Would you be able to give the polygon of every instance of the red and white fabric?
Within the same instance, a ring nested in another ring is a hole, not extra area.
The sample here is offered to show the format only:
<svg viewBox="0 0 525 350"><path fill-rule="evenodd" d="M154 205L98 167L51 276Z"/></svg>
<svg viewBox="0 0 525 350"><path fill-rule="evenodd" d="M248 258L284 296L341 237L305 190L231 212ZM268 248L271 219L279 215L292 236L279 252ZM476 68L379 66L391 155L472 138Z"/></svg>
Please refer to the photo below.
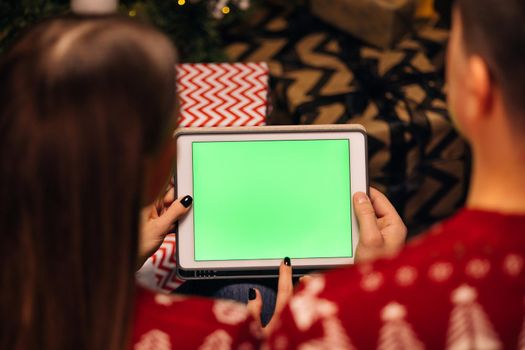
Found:
<svg viewBox="0 0 525 350"><path fill-rule="evenodd" d="M254 350L258 349L262 334L259 324L249 313L245 305L227 300L216 300L176 295L156 294L140 287L137 291L130 350L160 350L183 349L197 349L208 350L225 349Z"/></svg>
<svg viewBox="0 0 525 350"><path fill-rule="evenodd" d="M179 127L201 127L254 126L265 125L268 103L269 71L266 63L190 63L176 65L177 81L177 90L180 106L180 114ZM137 273L137 279L140 284L152 290L169 293L178 287L183 282L176 277L176 240L175 235L168 235L159 249L143 266Z"/></svg>
<svg viewBox="0 0 525 350"><path fill-rule="evenodd" d="M397 257L329 272L306 281L298 290L283 313L279 326L266 345L271 349L497 349L525 349L525 215L509 215L485 211L464 209L451 219L434 227L426 235L415 240Z"/></svg>

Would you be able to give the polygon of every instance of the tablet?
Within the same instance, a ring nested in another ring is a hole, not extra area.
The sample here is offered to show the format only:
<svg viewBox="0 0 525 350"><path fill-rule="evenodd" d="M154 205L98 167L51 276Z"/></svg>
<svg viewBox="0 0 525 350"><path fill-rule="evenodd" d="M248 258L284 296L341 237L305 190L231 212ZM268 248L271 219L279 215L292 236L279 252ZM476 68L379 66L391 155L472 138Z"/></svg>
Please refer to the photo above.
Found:
<svg viewBox="0 0 525 350"><path fill-rule="evenodd" d="M178 131L175 135L177 145L176 188L178 195L192 195L194 202L188 213L178 224L177 249L177 275L183 279L262 277L278 276L278 268L284 256L291 259L294 275L300 275L313 270L336 267L353 263L358 239L358 227L352 206L352 196L356 191L368 192L366 131L360 125L329 125L323 126L276 126L213 128L188 128Z"/></svg>

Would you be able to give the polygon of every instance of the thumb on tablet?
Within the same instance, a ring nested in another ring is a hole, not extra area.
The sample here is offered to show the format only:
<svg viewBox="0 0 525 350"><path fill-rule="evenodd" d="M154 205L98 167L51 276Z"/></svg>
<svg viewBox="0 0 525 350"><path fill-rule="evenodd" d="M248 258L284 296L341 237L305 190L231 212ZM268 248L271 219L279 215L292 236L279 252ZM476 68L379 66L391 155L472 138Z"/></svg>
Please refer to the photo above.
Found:
<svg viewBox="0 0 525 350"><path fill-rule="evenodd" d="M167 232L175 222L185 214L186 214L193 201L191 196L188 195L173 201L169 207L158 219L158 224Z"/></svg>
<svg viewBox="0 0 525 350"><path fill-rule="evenodd" d="M359 226L360 232L359 243L365 246L381 246L383 243L383 238L380 232L377 222L377 217L372 203L367 195L362 192L357 192L354 196L354 210Z"/></svg>
<svg viewBox="0 0 525 350"><path fill-rule="evenodd" d="M359 260L368 260L376 255L376 250L382 248L384 241L378 226L376 214L372 203L367 195L362 192L358 192L353 196L354 210L359 226L359 241L356 254L356 258Z"/></svg>

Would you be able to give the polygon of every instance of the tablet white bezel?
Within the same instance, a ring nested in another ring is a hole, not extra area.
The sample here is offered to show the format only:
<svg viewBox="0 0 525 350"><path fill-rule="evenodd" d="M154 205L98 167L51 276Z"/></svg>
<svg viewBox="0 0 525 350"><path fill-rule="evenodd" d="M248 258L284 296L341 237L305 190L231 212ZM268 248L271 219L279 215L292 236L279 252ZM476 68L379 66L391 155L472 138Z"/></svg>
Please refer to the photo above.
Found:
<svg viewBox="0 0 525 350"><path fill-rule="evenodd" d="M368 192L366 137L364 129L350 126L337 128L332 126L327 130L317 126L304 126L300 127L257 127L256 131L247 132L244 128L211 129L200 128L196 130L184 130L176 135L177 139L177 158L176 181L177 194L193 196L192 150L192 142L235 141L268 140L295 140L348 139L350 143L350 178L351 198L356 191ZM178 223L177 251L179 268L186 270L235 270L258 269L272 269L279 266L282 259L242 260L195 261L194 256L193 207ZM352 203L351 207L353 253L351 258L310 258L292 259L292 265L296 268L324 268L352 264L354 260L359 234L359 230Z"/></svg>

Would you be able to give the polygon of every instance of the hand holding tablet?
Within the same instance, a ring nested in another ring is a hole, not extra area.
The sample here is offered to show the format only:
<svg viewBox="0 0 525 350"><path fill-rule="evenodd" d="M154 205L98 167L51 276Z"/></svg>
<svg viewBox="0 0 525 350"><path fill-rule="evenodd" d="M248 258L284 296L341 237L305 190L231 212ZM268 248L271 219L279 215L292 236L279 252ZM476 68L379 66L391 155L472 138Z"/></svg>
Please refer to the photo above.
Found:
<svg viewBox="0 0 525 350"><path fill-rule="evenodd" d="M366 135L362 127L346 125L338 126L326 126L184 129L177 133L177 193L188 193L195 198L195 203L186 217L180 222L177 243L179 277L188 278L277 276L279 263L284 256L292 257L295 275L311 270L351 264L354 259L358 236L358 229L352 206L352 193L367 192Z"/></svg>

